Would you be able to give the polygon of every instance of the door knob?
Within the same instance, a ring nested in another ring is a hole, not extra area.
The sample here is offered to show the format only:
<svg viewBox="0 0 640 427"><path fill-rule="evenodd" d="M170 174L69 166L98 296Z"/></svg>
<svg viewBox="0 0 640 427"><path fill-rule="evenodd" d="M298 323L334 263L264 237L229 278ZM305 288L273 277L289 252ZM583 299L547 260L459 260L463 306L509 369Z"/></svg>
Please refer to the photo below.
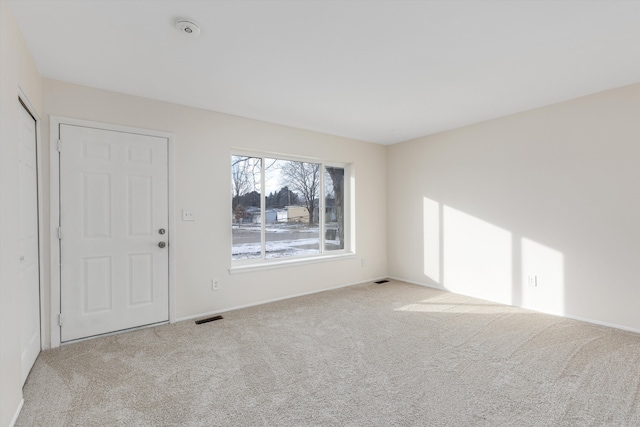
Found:
<svg viewBox="0 0 640 427"><path fill-rule="evenodd" d="M163 248L165 248L166 244L166 243L162 241L158 243L158 247Z"/></svg>

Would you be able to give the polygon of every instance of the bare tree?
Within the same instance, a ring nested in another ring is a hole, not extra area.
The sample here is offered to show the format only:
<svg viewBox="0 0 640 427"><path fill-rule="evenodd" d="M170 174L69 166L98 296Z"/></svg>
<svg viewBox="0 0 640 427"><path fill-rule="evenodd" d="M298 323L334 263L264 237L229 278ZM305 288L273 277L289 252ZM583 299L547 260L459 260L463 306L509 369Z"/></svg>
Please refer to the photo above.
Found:
<svg viewBox="0 0 640 427"><path fill-rule="evenodd" d="M231 175L232 173L232 190L233 200L236 201L242 196L253 191L260 190L260 173L261 159L244 156L232 156ZM231 208L235 209L236 205Z"/></svg>
<svg viewBox="0 0 640 427"><path fill-rule="evenodd" d="M309 213L309 223L313 224L317 223L317 218L315 218L315 209L318 203L320 175L320 164L294 161L282 161L282 165L281 170L282 176L290 187L302 198Z"/></svg>
<svg viewBox="0 0 640 427"><path fill-rule="evenodd" d="M331 179L332 183L333 196L335 201L336 211L336 216L338 224L338 233L340 249L344 249L344 168L326 166L326 170Z"/></svg>

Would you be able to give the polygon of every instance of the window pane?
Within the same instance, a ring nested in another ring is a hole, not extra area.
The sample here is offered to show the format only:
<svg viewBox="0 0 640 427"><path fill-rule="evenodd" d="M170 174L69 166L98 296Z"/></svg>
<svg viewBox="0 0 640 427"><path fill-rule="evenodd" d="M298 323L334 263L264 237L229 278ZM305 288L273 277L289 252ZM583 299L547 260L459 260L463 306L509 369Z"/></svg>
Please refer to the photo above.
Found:
<svg viewBox="0 0 640 427"><path fill-rule="evenodd" d="M336 167L325 167L325 251L344 249L344 168Z"/></svg>
<svg viewBox="0 0 640 427"><path fill-rule="evenodd" d="M260 193L261 183L261 159L243 156L232 156L231 170L232 174L232 260L261 258L261 207Z"/></svg>
<svg viewBox="0 0 640 427"><path fill-rule="evenodd" d="M320 171L320 164L266 158L265 163L266 213L266 239L265 246L267 259L314 254L320 253L319 237L318 210Z"/></svg>

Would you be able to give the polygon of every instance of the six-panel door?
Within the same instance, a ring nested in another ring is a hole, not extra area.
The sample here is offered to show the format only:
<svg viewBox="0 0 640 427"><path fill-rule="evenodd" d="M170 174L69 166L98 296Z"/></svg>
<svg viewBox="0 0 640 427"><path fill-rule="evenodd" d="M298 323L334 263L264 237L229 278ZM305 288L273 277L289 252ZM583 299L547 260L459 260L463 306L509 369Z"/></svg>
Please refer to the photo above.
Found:
<svg viewBox="0 0 640 427"><path fill-rule="evenodd" d="M169 241L168 216L168 143L167 138L70 125L60 125L61 149L60 160L61 284L61 342L162 322L168 321L168 248L158 244ZM166 230L165 234L160 234L160 229Z"/></svg>

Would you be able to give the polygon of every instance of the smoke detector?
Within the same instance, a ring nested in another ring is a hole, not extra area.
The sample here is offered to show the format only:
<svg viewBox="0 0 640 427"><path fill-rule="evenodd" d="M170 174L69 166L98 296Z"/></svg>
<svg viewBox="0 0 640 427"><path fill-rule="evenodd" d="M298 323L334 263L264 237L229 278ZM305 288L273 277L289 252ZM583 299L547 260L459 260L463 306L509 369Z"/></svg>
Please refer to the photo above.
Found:
<svg viewBox="0 0 640 427"><path fill-rule="evenodd" d="M200 32L200 27L195 22L185 19L181 19L176 22L176 27L182 32L192 36L197 36Z"/></svg>

